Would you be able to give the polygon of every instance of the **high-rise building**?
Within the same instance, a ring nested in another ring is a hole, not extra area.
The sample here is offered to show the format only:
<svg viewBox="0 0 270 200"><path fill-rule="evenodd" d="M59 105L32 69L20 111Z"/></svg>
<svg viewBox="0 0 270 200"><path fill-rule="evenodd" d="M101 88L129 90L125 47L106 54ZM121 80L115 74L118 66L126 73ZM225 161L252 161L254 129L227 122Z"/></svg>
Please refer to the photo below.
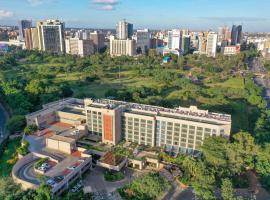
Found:
<svg viewBox="0 0 270 200"><path fill-rule="evenodd" d="M188 35L183 35L182 39L181 50L182 53L185 54L189 53L191 44L191 37Z"/></svg>
<svg viewBox="0 0 270 200"><path fill-rule="evenodd" d="M182 34L180 30L176 29L169 31L168 32L168 45L167 45L169 49L176 50L180 50L181 48L182 38Z"/></svg>
<svg viewBox="0 0 270 200"><path fill-rule="evenodd" d="M92 40L84 40L77 38L70 38L65 40L66 49L66 53L74 55L78 55L82 57L87 56L94 54L94 45Z"/></svg>
<svg viewBox="0 0 270 200"><path fill-rule="evenodd" d="M24 28L24 33L25 43L26 49L33 49L32 37L32 33L31 28L26 28L25 30Z"/></svg>
<svg viewBox="0 0 270 200"><path fill-rule="evenodd" d="M241 44L242 40L242 25L237 25L239 26L233 25L231 33L231 45L234 45Z"/></svg>
<svg viewBox="0 0 270 200"><path fill-rule="evenodd" d="M20 40L24 40L25 36L25 34L24 29L31 28L32 26L32 21L30 20L20 20L19 23L19 36Z"/></svg>
<svg viewBox="0 0 270 200"><path fill-rule="evenodd" d="M38 33L39 36L40 50L45 51L47 51L57 53L64 53L65 51L64 31L65 27L63 22L61 22L58 20L48 20L44 21L41 21L37 23Z"/></svg>
<svg viewBox="0 0 270 200"><path fill-rule="evenodd" d="M113 36L111 36L110 39L110 55L113 56L120 56L124 55L129 56L135 56L136 54L136 44L135 40L129 39L122 40L118 39L114 39L116 38Z"/></svg>
<svg viewBox="0 0 270 200"><path fill-rule="evenodd" d="M199 54L206 54L207 38L208 32L200 32L198 35L198 50Z"/></svg>
<svg viewBox="0 0 270 200"><path fill-rule="evenodd" d="M206 51L206 55L209 57L214 57L216 56L217 46L217 42L218 34L214 32L210 32L209 34L208 32L207 40Z"/></svg>
<svg viewBox="0 0 270 200"><path fill-rule="evenodd" d="M96 31L95 32L91 32L90 34L90 38L93 42L95 46L95 51L99 52L99 51L105 47L105 37L103 33Z"/></svg>
<svg viewBox="0 0 270 200"><path fill-rule="evenodd" d="M32 43L32 48L35 49L40 49L39 38L38 33L38 29L36 28L31 28Z"/></svg>
<svg viewBox="0 0 270 200"><path fill-rule="evenodd" d="M148 48L149 50L150 44L150 34L148 29L144 29L142 30L137 30L137 33L135 38L136 42L136 44L137 52L140 53L144 54L147 53Z"/></svg>
<svg viewBox="0 0 270 200"><path fill-rule="evenodd" d="M116 35L117 39L124 40L129 38L130 40L133 34L133 24L126 22L126 20L121 20L123 21L119 21L116 26Z"/></svg>

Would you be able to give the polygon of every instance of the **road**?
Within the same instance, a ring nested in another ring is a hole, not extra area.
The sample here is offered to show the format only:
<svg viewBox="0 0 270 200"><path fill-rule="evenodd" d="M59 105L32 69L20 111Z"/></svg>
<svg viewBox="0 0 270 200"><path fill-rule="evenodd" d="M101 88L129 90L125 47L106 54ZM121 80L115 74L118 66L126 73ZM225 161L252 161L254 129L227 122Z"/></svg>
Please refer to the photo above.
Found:
<svg viewBox="0 0 270 200"><path fill-rule="evenodd" d="M8 115L7 115L6 111L5 111L3 106L0 104L0 144L2 143L4 136L5 138L4 132L5 134L5 124L7 120Z"/></svg>
<svg viewBox="0 0 270 200"><path fill-rule="evenodd" d="M267 102L268 104L268 108L270 108L270 79L266 77L266 78L259 77L255 77L254 80L254 82L258 85L263 87L264 88L264 92L263 97ZM249 70L255 73L265 73L266 71L266 70L262 64L261 60L257 58L253 58L255 59L250 60L248 64L249 64Z"/></svg>
<svg viewBox="0 0 270 200"><path fill-rule="evenodd" d="M40 183L36 174L35 173L33 168L35 163L39 160L37 159L35 159L30 162L26 164L22 167L19 170L17 174L17 176L21 179L36 185L39 185Z"/></svg>

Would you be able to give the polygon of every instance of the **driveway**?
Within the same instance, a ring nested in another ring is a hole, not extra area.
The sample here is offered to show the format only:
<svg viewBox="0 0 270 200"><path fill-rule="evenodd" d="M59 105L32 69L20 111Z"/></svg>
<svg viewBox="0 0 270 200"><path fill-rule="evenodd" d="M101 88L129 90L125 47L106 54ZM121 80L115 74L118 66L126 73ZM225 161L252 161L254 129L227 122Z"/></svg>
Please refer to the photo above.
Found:
<svg viewBox="0 0 270 200"><path fill-rule="evenodd" d="M104 174L106 170L106 169L96 166L96 167L92 169L88 176L85 178L84 183L85 186L89 192L94 192L105 191L109 193L113 192L117 189L122 187L125 185L130 183L132 179L133 179L139 176L143 173L141 172L134 171L130 169L127 169L129 168L124 169L125 177L125 179L117 182L108 182L104 180Z"/></svg>

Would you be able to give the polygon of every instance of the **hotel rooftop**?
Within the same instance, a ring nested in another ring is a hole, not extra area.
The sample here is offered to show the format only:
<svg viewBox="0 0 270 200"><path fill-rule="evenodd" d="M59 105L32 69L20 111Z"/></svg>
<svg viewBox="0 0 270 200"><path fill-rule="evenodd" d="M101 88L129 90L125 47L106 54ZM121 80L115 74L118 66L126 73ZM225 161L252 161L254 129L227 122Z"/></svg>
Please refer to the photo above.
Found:
<svg viewBox="0 0 270 200"><path fill-rule="evenodd" d="M201 110L199 109L195 106L191 106L190 108L186 108L180 107L173 109L161 107L142 104L132 103L121 101L112 100L106 99L97 99L99 100L94 100L90 107L94 107L110 109L115 109L121 106L125 109L125 112L130 112L136 114L142 114L146 115L155 116L155 115L168 117L181 118L184 120L188 120L197 118L200 119L204 118L206 123L208 123L213 120L217 120L221 121L230 122L231 120L231 115L210 112L207 110Z"/></svg>

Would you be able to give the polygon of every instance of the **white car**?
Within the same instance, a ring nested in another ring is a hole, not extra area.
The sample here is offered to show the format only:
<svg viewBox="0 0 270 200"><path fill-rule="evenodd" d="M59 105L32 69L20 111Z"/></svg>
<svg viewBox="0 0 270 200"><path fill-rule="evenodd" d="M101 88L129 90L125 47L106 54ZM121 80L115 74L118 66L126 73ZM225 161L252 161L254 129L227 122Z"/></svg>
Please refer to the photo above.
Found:
<svg viewBox="0 0 270 200"><path fill-rule="evenodd" d="M41 166L41 167L50 168L51 166L47 163L43 163Z"/></svg>
<svg viewBox="0 0 270 200"><path fill-rule="evenodd" d="M46 172L47 168L42 166L37 169L44 172Z"/></svg>
<svg viewBox="0 0 270 200"><path fill-rule="evenodd" d="M76 166L70 166L66 168L70 170L75 170L76 168Z"/></svg>

